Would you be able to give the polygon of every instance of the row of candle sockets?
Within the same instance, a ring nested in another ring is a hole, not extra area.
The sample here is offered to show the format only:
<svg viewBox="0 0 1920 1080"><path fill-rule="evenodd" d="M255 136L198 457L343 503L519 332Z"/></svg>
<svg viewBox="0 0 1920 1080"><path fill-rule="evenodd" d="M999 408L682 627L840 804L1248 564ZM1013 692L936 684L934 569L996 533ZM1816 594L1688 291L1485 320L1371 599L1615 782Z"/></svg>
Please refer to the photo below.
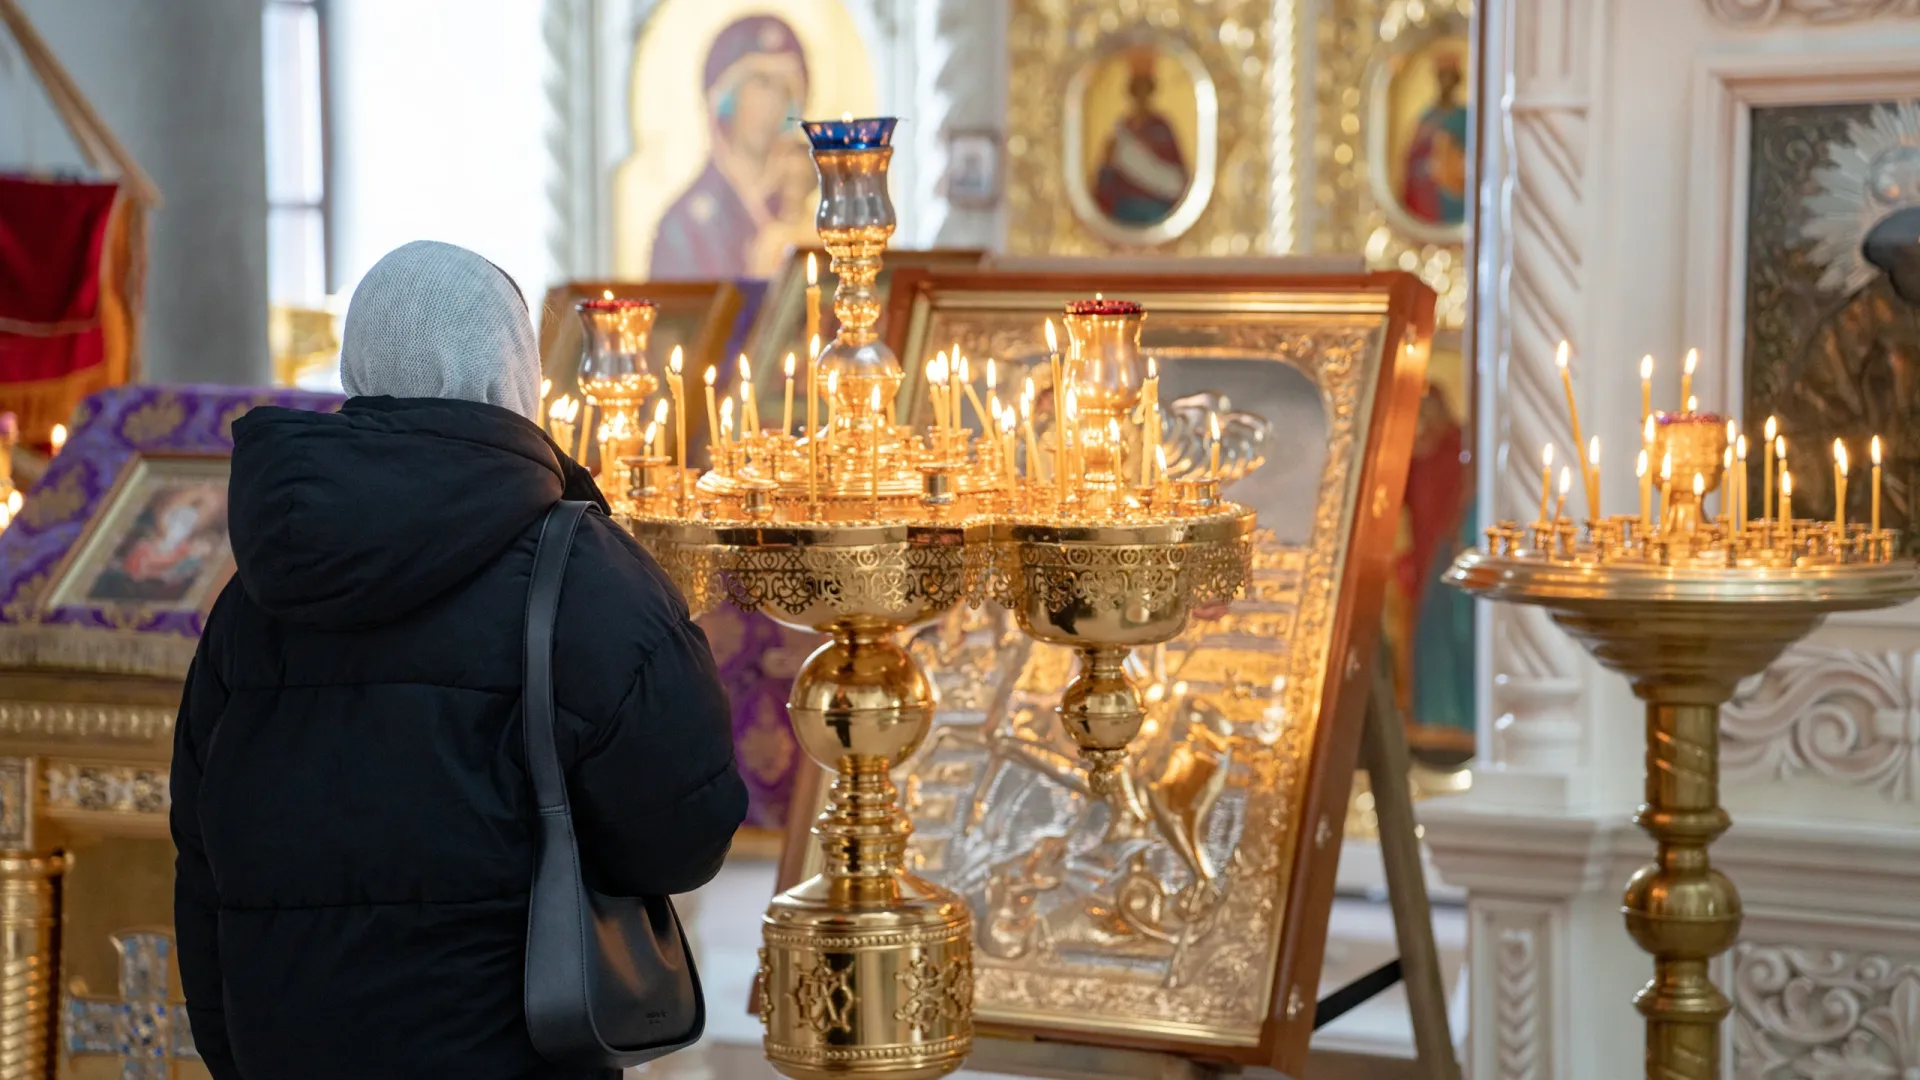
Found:
<svg viewBox="0 0 1920 1080"><path fill-rule="evenodd" d="M1748 441L1731 418L1726 421L1727 442L1721 467L1728 486L1721 494L1720 517L1730 532L1739 532L1752 520L1747 480ZM1653 357L1649 354L1641 361L1642 407L1642 444L1635 469L1640 489L1640 519L1643 536L1653 531L1652 503L1656 477L1650 460L1657 441L1659 416L1652 408ZM1776 476L1780 493L1778 520L1784 530L1790 527L1793 484L1787 461L1787 440L1773 416L1765 422L1763 452L1772 451L1774 464L1763 468L1763 504L1761 520L1775 521L1774 491ZM1562 466L1558 503L1553 503L1553 443L1544 446L1542 485L1537 526L1562 520L1572 480L1571 468ZM1835 509L1834 532L1847 535L1846 500L1851 458L1843 438L1833 442ZM1587 521L1599 521L1600 439L1595 435L1587 444L1587 455L1580 461L1586 498ZM1869 534L1881 533L1882 449L1879 435L1870 439L1869 453L1872 464ZM1556 364L1562 377L1575 443L1581 442L1581 430L1572 382L1570 346L1563 340L1556 353ZM1687 408L1678 418L1715 419L1699 413L1691 383L1698 363L1698 350L1688 350L1683 366L1681 397ZM1664 499L1674 478L1671 449L1663 455L1658 470L1658 487ZM1693 495L1703 499L1709 487L1704 474L1696 472L1692 480Z"/></svg>
<svg viewBox="0 0 1920 1080"><path fill-rule="evenodd" d="M1118 420L1109 419L1107 431L1079 431L1076 422L1079 393L1063 366L1052 319L1043 325L1054 386L1070 386L1062 400L1066 423L1055 423L1045 455L1032 421L1038 394L1033 378L1026 377L1016 406L1002 403L996 360L988 358L984 366L985 399L974 387L971 362L955 343L951 355L943 349L926 365L926 383L934 417L934 445L953 445L952 433L962 428L968 406L985 434L991 434L997 466L1008 482L1016 479L1015 434L1023 434L1030 480L1057 483L1061 499L1067 498L1067 483L1090 445L1125 446ZM590 431L597 440L602 474L615 462L639 452L650 458L661 457L658 442L670 418L679 421L676 460L685 460L683 351L676 345L668 363L668 396L656 400L637 444L624 413L614 412L595 425L589 406L567 394L551 401L551 380L542 381L547 433L570 455L582 457ZM713 455L716 463L743 445L750 432L763 434L749 357L739 356L739 426L736 432L734 397L717 398L717 370L710 366L704 374L709 429L718 432ZM798 437L823 429L822 443L832 446L838 373L830 371L824 388L818 387L816 366L821 346L817 334L809 339L808 383L816 390L807 403L807 426L799 435L794 434L794 393L798 364L790 352L784 362L785 389L780 434ZM1137 456L1138 487L1149 490L1167 477L1157 360L1149 356L1137 404L1128 419L1141 433L1141 446L1153 446L1154 454ZM1208 414L1208 479L1219 479L1221 425L1217 413ZM816 424L816 401L824 401L824 422ZM874 399L868 406L877 414L884 403Z"/></svg>

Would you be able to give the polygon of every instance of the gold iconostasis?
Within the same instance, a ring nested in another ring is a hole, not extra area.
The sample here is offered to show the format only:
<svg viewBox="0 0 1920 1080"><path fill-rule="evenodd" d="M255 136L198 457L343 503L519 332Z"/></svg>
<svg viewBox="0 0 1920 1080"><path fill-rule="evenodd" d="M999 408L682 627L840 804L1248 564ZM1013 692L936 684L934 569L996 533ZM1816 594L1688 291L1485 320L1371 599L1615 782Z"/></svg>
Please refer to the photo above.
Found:
<svg viewBox="0 0 1920 1080"><path fill-rule="evenodd" d="M993 261L1083 256L1244 258L1284 254L1353 254L1375 268L1411 271L1438 293L1437 326L1385 616L1386 660L1417 759L1448 771L1473 753L1472 603L1435 586L1440 571L1473 539L1472 384L1466 359L1468 183L1475 140L1470 0L1301 0L1293 9L1261 0L1132 0L1010 0L1004 27L964 39L1004 43L1007 111L998 127L942 130L946 172L931 186L959 206L995 209L1002 225L984 258ZM794 118L899 113L912 132L914 102L883 100L884 53L903 49L836 0L662 0L633 32L619 104L631 145L611 175L611 257L616 277L629 281L698 280L743 283L744 307L718 356L749 353L760 392L779 385L778 364L806 344L796 312L762 312L799 305L805 265L789 253L813 248L817 182ZM933 258L977 262L980 252L939 252ZM822 259L818 281L830 295L833 281ZM896 177L895 201L913 202Z"/></svg>

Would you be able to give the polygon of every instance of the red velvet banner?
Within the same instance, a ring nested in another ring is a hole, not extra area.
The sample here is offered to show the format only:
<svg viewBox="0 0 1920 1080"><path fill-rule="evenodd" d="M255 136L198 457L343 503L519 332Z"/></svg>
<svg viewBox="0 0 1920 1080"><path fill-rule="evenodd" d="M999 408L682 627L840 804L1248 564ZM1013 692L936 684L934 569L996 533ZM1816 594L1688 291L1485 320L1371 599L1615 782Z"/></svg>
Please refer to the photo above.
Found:
<svg viewBox="0 0 1920 1080"><path fill-rule="evenodd" d="M108 314L103 311L102 260L119 191L117 184L51 180L19 176L0 176L0 406L19 413L30 432L63 417L79 397L114 380L105 368L109 350Z"/></svg>

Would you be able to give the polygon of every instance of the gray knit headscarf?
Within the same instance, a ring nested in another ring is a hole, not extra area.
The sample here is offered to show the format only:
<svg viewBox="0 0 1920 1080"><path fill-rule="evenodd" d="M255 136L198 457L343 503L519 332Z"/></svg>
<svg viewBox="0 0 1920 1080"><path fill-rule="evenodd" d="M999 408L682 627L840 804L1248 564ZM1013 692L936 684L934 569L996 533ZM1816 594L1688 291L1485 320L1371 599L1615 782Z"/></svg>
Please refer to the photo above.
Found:
<svg viewBox="0 0 1920 1080"><path fill-rule="evenodd" d="M445 398L490 403L538 423L542 371L527 307L510 277L482 256L455 245L418 240L399 247L378 261L355 289L346 318L341 363L342 382L347 394Z"/></svg>

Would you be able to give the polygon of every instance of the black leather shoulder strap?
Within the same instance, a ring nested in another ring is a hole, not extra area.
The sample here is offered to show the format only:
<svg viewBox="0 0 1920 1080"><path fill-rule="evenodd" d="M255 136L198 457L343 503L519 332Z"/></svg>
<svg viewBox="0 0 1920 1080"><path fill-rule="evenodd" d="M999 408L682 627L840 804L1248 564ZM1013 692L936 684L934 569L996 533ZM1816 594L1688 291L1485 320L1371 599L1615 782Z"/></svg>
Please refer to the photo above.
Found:
<svg viewBox="0 0 1920 1080"><path fill-rule="evenodd" d="M542 813L567 812L567 794L555 739L555 707L552 659L559 601L572 544L580 522L590 505L584 501L563 501L555 505L543 523L531 573L525 627L525 652L523 674L523 699L525 752L537 804Z"/></svg>

